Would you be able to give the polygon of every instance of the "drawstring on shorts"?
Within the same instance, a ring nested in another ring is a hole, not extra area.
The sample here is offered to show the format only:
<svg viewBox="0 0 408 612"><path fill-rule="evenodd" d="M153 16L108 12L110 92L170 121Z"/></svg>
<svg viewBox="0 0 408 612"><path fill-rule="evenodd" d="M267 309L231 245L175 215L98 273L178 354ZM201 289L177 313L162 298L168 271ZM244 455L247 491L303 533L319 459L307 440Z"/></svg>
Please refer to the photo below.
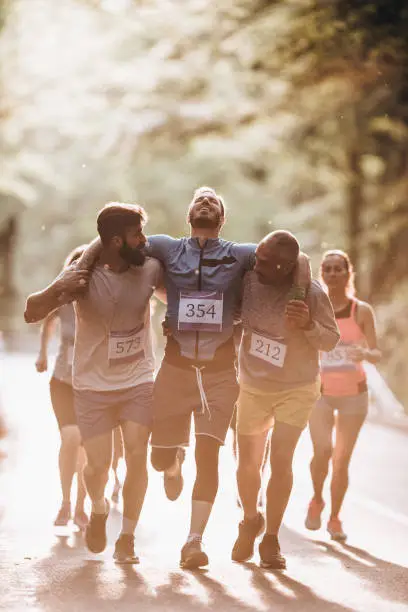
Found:
<svg viewBox="0 0 408 612"><path fill-rule="evenodd" d="M207 414L210 421L211 419L211 413L208 402L203 384L203 381L201 372L206 366L197 367L199 366L191 366L195 369L196 373L197 385L199 390L202 408L199 414Z"/></svg>

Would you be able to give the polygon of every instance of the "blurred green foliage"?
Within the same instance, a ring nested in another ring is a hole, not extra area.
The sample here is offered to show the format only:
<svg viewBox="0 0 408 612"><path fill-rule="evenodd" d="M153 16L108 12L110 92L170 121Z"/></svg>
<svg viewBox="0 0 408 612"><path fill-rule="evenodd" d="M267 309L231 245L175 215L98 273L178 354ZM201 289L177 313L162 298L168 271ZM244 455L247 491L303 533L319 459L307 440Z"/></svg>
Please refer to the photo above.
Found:
<svg viewBox="0 0 408 612"><path fill-rule="evenodd" d="M357 267L360 296L377 304L385 351L384 369L400 397L404 398L406 335L399 322L408 304L406 246L408 239L407 167L408 139L408 12L405 1L229 0L179 0L165 1L104 0L2 0L0 130L0 224L12 214L20 219L14 280L22 296L48 282L58 270L69 248L94 237L96 212L108 200L137 201L146 206L150 217L148 231L179 235L186 232L185 212L195 186L208 183L221 191L226 198L229 216L224 235L237 240L256 240L279 226L296 232L304 249L311 254L316 272L322 250L333 247L348 248Z"/></svg>

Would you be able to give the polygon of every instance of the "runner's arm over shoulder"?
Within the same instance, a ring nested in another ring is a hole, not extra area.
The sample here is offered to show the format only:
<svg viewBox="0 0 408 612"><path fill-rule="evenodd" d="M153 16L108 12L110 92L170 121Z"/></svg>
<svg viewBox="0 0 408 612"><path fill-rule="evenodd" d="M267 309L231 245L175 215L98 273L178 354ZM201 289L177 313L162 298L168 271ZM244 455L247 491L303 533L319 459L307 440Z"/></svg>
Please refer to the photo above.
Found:
<svg viewBox="0 0 408 612"><path fill-rule="evenodd" d="M145 247L145 251L148 256L158 259L164 264L167 260L168 256L171 250L181 241L168 235L153 235L147 237L147 243Z"/></svg>
<svg viewBox="0 0 408 612"><path fill-rule="evenodd" d="M294 285L297 287L301 287L308 291L312 280L312 272L309 258L304 252L300 252L298 256L294 281Z"/></svg>
<svg viewBox="0 0 408 612"><path fill-rule="evenodd" d="M91 271L101 254L102 250L102 243L99 235L90 242L76 262L78 269Z"/></svg>
<svg viewBox="0 0 408 612"><path fill-rule="evenodd" d="M27 323L32 323L40 321L56 309L65 304L70 303L86 291L89 280L89 272L86 270L81 270L74 267L69 267L62 271L51 284L41 291L31 294L27 299L24 314L24 318Z"/></svg>
<svg viewBox="0 0 408 612"><path fill-rule="evenodd" d="M327 295L321 287L318 281L313 280L310 287L308 299L310 314L310 324L302 331L312 346L318 350L324 351L328 352L335 348L340 338L340 335L331 303Z"/></svg>
<svg viewBox="0 0 408 612"><path fill-rule="evenodd" d="M158 299L163 303L167 305L167 293L164 280L164 270L162 265L158 260L153 260L157 265L156 279L154 285L154 296Z"/></svg>
<svg viewBox="0 0 408 612"><path fill-rule="evenodd" d="M375 314L373 308L368 303L359 301L358 304L358 321L366 338L367 344L367 348L364 348L363 359L374 364L380 361L382 354L378 346Z"/></svg>
<svg viewBox="0 0 408 612"><path fill-rule="evenodd" d="M178 240L166 235L154 235L147 238L148 241L145 247L146 255L159 259L161 261L165 261L170 248L174 243L178 242ZM88 246L78 260L78 266L80 269L91 270L98 259L102 251L102 243L99 237L96 237Z"/></svg>
<svg viewBox="0 0 408 612"><path fill-rule="evenodd" d="M248 271L252 270L255 264L255 251L258 245L254 243L233 243L232 253L235 258L240 262L244 270Z"/></svg>

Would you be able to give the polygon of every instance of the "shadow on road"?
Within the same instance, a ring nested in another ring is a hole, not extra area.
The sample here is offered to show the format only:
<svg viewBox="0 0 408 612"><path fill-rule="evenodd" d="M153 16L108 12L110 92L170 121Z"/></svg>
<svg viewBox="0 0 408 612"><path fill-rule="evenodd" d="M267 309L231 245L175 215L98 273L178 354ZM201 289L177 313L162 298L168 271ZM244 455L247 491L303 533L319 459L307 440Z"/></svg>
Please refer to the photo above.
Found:
<svg viewBox="0 0 408 612"><path fill-rule="evenodd" d="M352 612L351 608L332 602L320 597L310 588L304 584L292 578L283 572L276 572L264 570L251 563L247 563L246 566L252 573L251 581L255 589L259 591L265 603L269 605L281 605L290 603L290 609L294 611L298 610L303 612L310 609L314 612Z"/></svg>
<svg viewBox="0 0 408 612"><path fill-rule="evenodd" d="M320 549L341 562L347 570L356 573L361 580L374 592L380 597L400 603L407 604L408 600L408 569L400 565L389 562L376 557L364 550L350 545L346 543L338 543L315 540L310 541Z"/></svg>
<svg viewBox="0 0 408 612"><path fill-rule="evenodd" d="M50 556L36 564L34 569L36 576L36 602L44 612L61 612L69 609L78 612L93 611L102 612L116 610L131 610L136 604L139 611L160 610L172 611L211 610L250 612L259 609L281 611L289 606L292 611L335 612L352 612L352 609L321 597L311 588L282 572L269 572L261 569L254 562L238 566L231 563L231 573L243 571L243 577L247 573L246 587L247 597L245 602L240 598L241 592L234 596L234 589L229 583L228 566L216 580L208 571L157 570L157 576L144 566L117 566L107 560L91 560L85 558L86 552L81 534L70 536L59 536L50 550ZM297 546L308 546L307 541L292 532L291 536L299 540ZM251 598L260 601L260 605L250 605Z"/></svg>

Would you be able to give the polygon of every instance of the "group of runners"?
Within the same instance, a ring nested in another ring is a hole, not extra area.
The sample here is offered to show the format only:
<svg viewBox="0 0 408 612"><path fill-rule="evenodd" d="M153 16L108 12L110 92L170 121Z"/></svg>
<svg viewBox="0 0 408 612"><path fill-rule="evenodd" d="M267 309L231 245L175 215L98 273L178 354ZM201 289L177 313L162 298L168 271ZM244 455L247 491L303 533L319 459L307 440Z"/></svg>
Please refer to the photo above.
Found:
<svg viewBox="0 0 408 612"><path fill-rule="evenodd" d="M231 556L238 563L252 558L257 538L262 535L258 548L262 567L283 570L287 565L278 541L279 531L292 488L292 458L301 433L309 421L314 451L311 467L314 495L307 512L306 527L318 530L324 505L322 490L332 460L331 511L327 529L334 539L346 539L339 516L348 481L348 468L353 448L368 410L367 384L362 362L379 360L373 309L355 298L352 265L344 251L326 252L321 265L321 283L311 278L309 260L290 231L274 231L257 245L229 242L219 237L227 215L222 197L207 186L195 191L187 213L191 236L176 239L166 235L145 236L146 212L139 206L111 202L100 211L97 220L98 239L73 251L60 275L45 289L28 297L24 318L29 323L44 320L38 370L46 369L46 348L53 319L60 318L61 344L51 382L51 397L61 434L60 469L63 501L55 524L66 524L71 517L71 489L74 473L78 470L78 494L73 520L84 530L88 549L97 554L106 548L106 524L110 507L105 491L112 462L114 432L117 446L123 438L126 475L123 487L122 528L115 545L114 557L118 563L138 563L134 548L134 535L148 484L147 453L150 440L152 468L163 473L165 495L175 501L183 490L183 465L194 418L196 475L192 495L190 528L181 551L180 566L191 569L206 566L209 562L202 540L219 487L219 451L233 422L237 448L237 483L243 515ZM150 300L154 294L167 304L163 329L166 341L163 359L156 375L150 317ZM259 510L262 468L267 448L270 456L271 473L267 487L265 513ZM84 511L85 489L82 484L82 476L93 507L89 519Z"/></svg>

